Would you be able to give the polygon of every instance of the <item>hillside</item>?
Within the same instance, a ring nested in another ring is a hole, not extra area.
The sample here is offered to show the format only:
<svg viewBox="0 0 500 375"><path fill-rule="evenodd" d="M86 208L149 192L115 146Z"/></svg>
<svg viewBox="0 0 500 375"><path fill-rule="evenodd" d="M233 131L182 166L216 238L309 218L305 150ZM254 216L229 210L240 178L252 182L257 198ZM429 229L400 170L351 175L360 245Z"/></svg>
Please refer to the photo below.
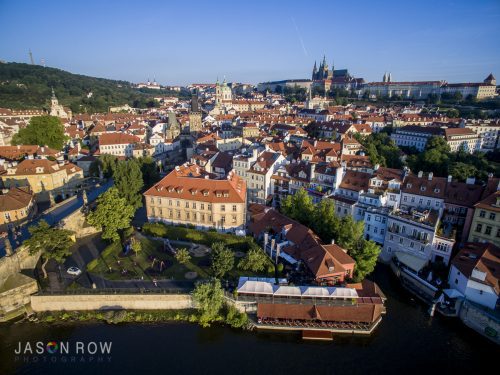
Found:
<svg viewBox="0 0 500 375"><path fill-rule="evenodd" d="M141 90L135 89L130 82L91 77L67 72L59 69L20 63L2 63L0 67L0 107L16 109L36 108L40 109L48 107L51 94L51 87L53 87L59 101L64 105L70 107L73 113L90 112L107 112L109 107L126 104L136 107L142 108L155 106L152 96L159 95L179 96L177 92Z"/></svg>

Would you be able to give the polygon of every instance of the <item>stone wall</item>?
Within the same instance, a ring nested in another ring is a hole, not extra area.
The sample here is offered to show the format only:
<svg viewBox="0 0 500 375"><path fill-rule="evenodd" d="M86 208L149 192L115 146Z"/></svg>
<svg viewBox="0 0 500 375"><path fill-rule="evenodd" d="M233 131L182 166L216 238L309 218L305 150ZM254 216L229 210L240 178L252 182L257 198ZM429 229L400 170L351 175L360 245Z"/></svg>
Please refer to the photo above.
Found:
<svg viewBox="0 0 500 375"><path fill-rule="evenodd" d="M75 232L76 239L88 236L99 232L99 230L92 226L86 223L85 219L85 215L79 209L74 212L63 219L61 222L63 228Z"/></svg>
<svg viewBox="0 0 500 375"><path fill-rule="evenodd" d="M11 276L10 280L14 284L6 290L0 287L0 291L4 290L0 295L0 321L2 321L2 317L3 315L21 308L30 303L30 295L38 291L38 286L35 280L21 274ZM16 279L18 280L11 280Z"/></svg>
<svg viewBox="0 0 500 375"><path fill-rule="evenodd" d="M19 272L23 269L34 269L37 263L40 256L40 253L34 255L30 255L27 248L20 246L16 251L16 252L9 256L5 256L0 258L0 286L5 282L8 277L15 274Z"/></svg>
<svg viewBox="0 0 500 375"><path fill-rule="evenodd" d="M500 320L492 315L481 309L475 306L468 301L464 301L461 308L459 316L463 323L477 332L484 336L488 338L497 344L500 344ZM486 334L487 329L496 331L497 334L494 338Z"/></svg>
<svg viewBox="0 0 500 375"><path fill-rule="evenodd" d="M35 295L31 296L31 306L34 312L52 311L93 310L115 310L119 309L146 310L158 310L181 309L193 308L193 302L190 294L129 294L119 295L115 294L107 295L91 294L89 295Z"/></svg>

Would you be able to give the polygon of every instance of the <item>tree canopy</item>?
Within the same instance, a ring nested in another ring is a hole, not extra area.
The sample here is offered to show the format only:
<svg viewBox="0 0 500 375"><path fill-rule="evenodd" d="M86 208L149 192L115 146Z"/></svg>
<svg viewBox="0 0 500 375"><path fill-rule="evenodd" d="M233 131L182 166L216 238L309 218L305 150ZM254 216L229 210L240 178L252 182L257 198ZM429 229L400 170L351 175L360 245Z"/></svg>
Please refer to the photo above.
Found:
<svg viewBox="0 0 500 375"><path fill-rule="evenodd" d="M29 230L31 237L23 242L23 245L28 246L30 254L35 254L41 251L41 256L45 260L42 265L42 270L44 274L44 278L47 278L45 267L49 260L53 259L60 263L64 261L67 256L71 255L70 247L73 243L71 237L74 232L67 230L48 226L50 225L44 220L40 220L38 224L29 227Z"/></svg>
<svg viewBox="0 0 500 375"><path fill-rule="evenodd" d="M193 292L193 298L200 311L200 317L199 321L201 325L205 327L210 326L210 323L217 320L220 320L220 312L224 304L224 293L219 280L214 278L213 280L206 282L198 283Z"/></svg>
<svg viewBox="0 0 500 375"><path fill-rule="evenodd" d="M66 138L64 134L64 127L59 118L51 116L36 116L31 118L27 127L20 129L18 133L13 136L12 141L12 145L32 145L47 146L56 150L60 150L63 148Z"/></svg>
<svg viewBox="0 0 500 375"><path fill-rule="evenodd" d="M269 259L262 249L258 247L253 247L247 252L246 256L239 261L238 266L239 269L247 271L249 270L255 272L257 272L265 270L268 263L269 263Z"/></svg>
<svg viewBox="0 0 500 375"><path fill-rule="evenodd" d="M211 245L212 252L211 250L212 269L213 273L216 278L221 278L234 267L234 253L229 249L225 246L223 242L216 242Z"/></svg>
<svg viewBox="0 0 500 375"><path fill-rule="evenodd" d="M88 214L87 219L88 223L93 226L98 228L102 228L102 238L111 240L115 242L120 240L119 231L128 228L135 211L135 210L125 198L121 197L118 190L114 187L112 187L97 199L97 208Z"/></svg>
<svg viewBox="0 0 500 375"><path fill-rule="evenodd" d="M333 200L329 199L323 199L319 204L314 204L306 191L301 188L295 195L284 200L286 204L280 209L285 215L296 220L312 229L325 243L329 243L333 238L338 245L347 250L348 254L356 261L354 280L360 281L373 271L380 251L380 247L372 241L368 241L364 239L364 221L355 221L351 215L347 215L341 219L335 215L335 206ZM304 215L302 210L307 210L308 214Z"/></svg>
<svg viewBox="0 0 500 375"><path fill-rule="evenodd" d="M142 206L142 199L141 190L144 185L143 178L139 163L136 159L131 159L129 160L121 160L117 164L113 174L114 183L121 197L125 198L128 203L135 209L136 209Z"/></svg>

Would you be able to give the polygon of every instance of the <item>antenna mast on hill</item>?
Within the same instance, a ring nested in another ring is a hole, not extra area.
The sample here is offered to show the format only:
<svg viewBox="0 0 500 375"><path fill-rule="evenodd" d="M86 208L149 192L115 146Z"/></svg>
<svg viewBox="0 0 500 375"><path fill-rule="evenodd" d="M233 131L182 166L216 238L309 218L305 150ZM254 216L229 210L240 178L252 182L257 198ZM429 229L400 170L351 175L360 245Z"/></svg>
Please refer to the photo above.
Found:
<svg viewBox="0 0 500 375"><path fill-rule="evenodd" d="M35 65L33 57L31 50L32 49L29 49L29 53L31 65Z"/></svg>

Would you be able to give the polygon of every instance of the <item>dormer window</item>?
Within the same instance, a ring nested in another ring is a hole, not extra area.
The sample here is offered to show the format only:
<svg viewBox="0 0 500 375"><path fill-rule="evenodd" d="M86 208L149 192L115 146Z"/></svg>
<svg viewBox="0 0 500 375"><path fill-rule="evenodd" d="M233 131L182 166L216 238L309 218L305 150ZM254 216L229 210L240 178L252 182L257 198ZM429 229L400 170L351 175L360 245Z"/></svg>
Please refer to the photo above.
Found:
<svg viewBox="0 0 500 375"><path fill-rule="evenodd" d="M407 188L411 188L412 186L412 184L411 183L407 183Z"/></svg>
<svg viewBox="0 0 500 375"><path fill-rule="evenodd" d="M425 186L421 186L420 190L423 191L427 190L426 189L426 187Z"/></svg>
<svg viewBox="0 0 500 375"><path fill-rule="evenodd" d="M439 188L435 188L434 191L435 193L439 193L440 191L440 189Z"/></svg>

